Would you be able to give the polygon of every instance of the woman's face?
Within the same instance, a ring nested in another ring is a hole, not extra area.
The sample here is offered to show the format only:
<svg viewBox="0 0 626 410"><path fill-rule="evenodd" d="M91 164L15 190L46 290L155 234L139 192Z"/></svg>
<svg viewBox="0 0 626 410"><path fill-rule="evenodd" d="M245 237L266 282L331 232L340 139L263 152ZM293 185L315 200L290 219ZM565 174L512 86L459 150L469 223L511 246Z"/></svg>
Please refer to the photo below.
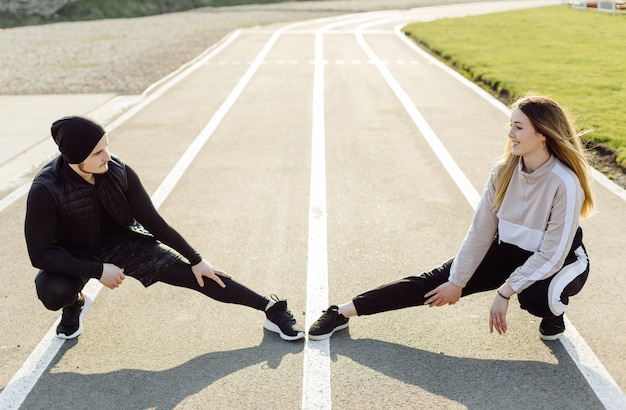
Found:
<svg viewBox="0 0 626 410"><path fill-rule="evenodd" d="M545 136L537 132L529 119L519 108L515 108L511 113L510 122L510 129L508 136L511 141L511 150L512 154L526 157L542 152L542 144L546 138Z"/></svg>

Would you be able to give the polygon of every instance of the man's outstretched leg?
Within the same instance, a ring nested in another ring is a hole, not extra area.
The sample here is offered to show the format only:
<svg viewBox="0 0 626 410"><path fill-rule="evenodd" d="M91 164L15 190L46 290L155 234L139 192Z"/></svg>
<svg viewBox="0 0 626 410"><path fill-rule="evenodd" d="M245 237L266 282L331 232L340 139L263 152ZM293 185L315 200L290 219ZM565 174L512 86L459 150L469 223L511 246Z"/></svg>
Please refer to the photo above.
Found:
<svg viewBox="0 0 626 410"><path fill-rule="evenodd" d="M290 341L302 339L304 335L304 328L299 324L288 309L286 300L281 300L274 294L271 300L257 293L243 285L229 278L221 278L226 287L222 288L215 282L211 280L205 280L203 288L199 285L191 270L190 266L182 261L177 261L157 278L157 281L194 290L220 302L236 304L250 307L265 312L266 318L264 325L265 329L279 334L282 339Z"/></svg>

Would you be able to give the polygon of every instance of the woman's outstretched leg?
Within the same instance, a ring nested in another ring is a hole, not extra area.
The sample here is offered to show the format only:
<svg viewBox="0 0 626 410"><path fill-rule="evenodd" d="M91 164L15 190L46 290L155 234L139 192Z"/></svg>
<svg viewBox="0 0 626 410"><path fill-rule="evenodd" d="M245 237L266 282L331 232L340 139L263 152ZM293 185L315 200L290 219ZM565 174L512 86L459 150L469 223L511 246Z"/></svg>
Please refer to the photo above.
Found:
<svg viewBox="0 0 626 410"><path fill-rule="evenodd" d="M360 294L351 300L339 306L331 305L309 329L309 338L313 340L322 340L330 337L336 331L347 328L350 317L360 315L368 315L415 306L423 305L426 299L425 294L434 289L448 280L452 258L436 268L417 276L412 276L390 282Z"/></svg>
<svg viewBox="0 0 626 410"><path fill-rule="evenodd" d="M328 338L336 331L348 327L348 321L350 317L360 315L368 315L411 307L424 305L430 298L425 295L448 281L450 275L450 271L454 258L452 258L430 271L416 276L411 276L390 282L369 291L360 294L350 301L339 306L331 305L316 322L309 328L309 338L315 340L322 340ZM465 296L475 293L495 289L500 286L516 266L503 251L503 247L498 241L494 241L478 268L462 291L461 296Z"/></svg>

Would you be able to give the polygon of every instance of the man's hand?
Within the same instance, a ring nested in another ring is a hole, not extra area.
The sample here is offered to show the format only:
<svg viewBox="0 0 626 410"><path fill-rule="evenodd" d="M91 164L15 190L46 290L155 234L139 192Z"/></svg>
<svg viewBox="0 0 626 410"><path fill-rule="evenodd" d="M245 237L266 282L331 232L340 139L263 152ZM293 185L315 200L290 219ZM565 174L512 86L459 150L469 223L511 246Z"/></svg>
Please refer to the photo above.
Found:
<svg viewBox="0 0 626 410"><path fill-rule="evenodd" d="M221 286L223 288L227 287L219 277L231 278L231 275L211 266L208 262L203 259L202 261L195 265L191 267L192 271L195 276L198 283L200 287L204 287L204 281L203 276L211 279Z"/></svg>
<svg viewBox="0 0 626 410"><path fill-rule="evenodd" d="M460 298L463 288L451 282L446 282L424 295L426 299L425 303L431 307L443 306L447 304L454 305Z"/></svg>
<svg viewBox="0 0 626 410"><path fill-rule="evenodd" d="M114 289L121 285L123 280L125 279L124 270L123 268L120 268L113 264L107 263L103 263L103 269L102 274L99 280L103 285L110 289Z"/></svg>

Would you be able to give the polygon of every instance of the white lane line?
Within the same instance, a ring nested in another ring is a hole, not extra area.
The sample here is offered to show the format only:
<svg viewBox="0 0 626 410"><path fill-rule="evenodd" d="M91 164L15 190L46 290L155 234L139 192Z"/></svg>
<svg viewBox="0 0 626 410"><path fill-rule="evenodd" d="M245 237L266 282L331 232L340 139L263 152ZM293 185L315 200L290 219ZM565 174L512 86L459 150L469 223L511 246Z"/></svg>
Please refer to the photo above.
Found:
<svg viewBox="0 0 626 410"><path fill-rule="evenodd" d="M56 327L60 320L60 315L23 364L0 394L0 409L15 409L19 408L38 380L56 355L63 344L64 340L56 338ZM202 65L203 61L211 58L217 54L233 41L240 33L236 32L228 37L226 41L219 43L217 47L213 46L205 52L199 60L190 65L184 65L184 71L178 70L179 77L175 78L168 76L169 83L165 84L156 92L119 118L106 126L109 132L127 120L149 104ZM15 190L0 202L0 212L13 203L29 190L31 183L27 183ZM101 283L95 280L90 280L83 290L95 299L102 287ZM155 204L157 210L160 204ZM159 80L157 84L163 83Z"/></svg>
<svg viewBox="0 0 626 410"><path fill-rule="evenodd" d="M276 31L256 58L255 63L251 65L201 132L192 143L151 197L155 207L158 209L178 182L197 154L212 134L224 117L234 104L283 31L303 23L296 23ZM26 361L0 394L0 409L6 410L19 408L36 383L60 349L64 341L56 338L56 324L60 321L59 317ZM103 286L98 281L90 280L85 288L85 292L91 295L94 299ZM123 119L119 119L112 126L113 128L128 119L131 115L125 115ZM160 89L154 94L161 95L164 91ZM202 61L198 61L197 65L203 65ZM175 84L181 80L173 79ZM132 115L139 111L135 110Z"/></svg>
<svg viewBox="0 0 626 410"><path fill-rule="evenodd" d="M606 369L576 329L567 316L565 316L566 330L564 336L558 338L572 359L583 375L598 398L607 410L622 410L626 409L626 396Z"/></svg>
<svg viewBox="0 0 626 410"><path fill-rule="evenodd" d="M145 90L142 94L145 98L141 103L133 107L110 123L107 130L111 131L135 115L140 111L163 95L181 81L210 61L236 40L241 34L242 30L236 30L209 48L192 60L153 84Z"/></svg>
<svg viewBox="0 0 626 410"><path fill-rule="evenodd" d="M566 317L567 325L566 333L559 339L599 399L607 409L626 409L626 397L600 361L595 355L571 322ZM470 204L474 211L481 197L469 180L463 173L408 96L385 65L379 63L375 65L383 77L407 111L422 134ZM476 92L496 107L503 106L487 93L448 67L442 64L443 68L454 73L453 77L459 79L472 90ZM372 60L379 61L375 54L364 40L363 31L358 27L355 34L360 45ZM402 40L429 60L435 59L424 52L407 39L397 26L395 31ZM509 113L508 109L499 108L505 113ZM371 23L363 26L365 27L373 24Z"/></svg>
<svg viewBox="0 0 626 410"><path fill-rule="evenodd" d="M109 133L125 122L154 101L193 72L198 69L209 60L213 58L229 45L241 34L241 30L237 30L210 47L197 57L188 63L153 84L141 94L145 97L137 104L111 122L104 125ZM14 190L0 201L0 212L2 212L29 191L32 182L29 181Z"/></svg>
<svg viewBox="0 0 626 410"><path fill-rule="evenodd" d="M607 409L626 409L626 397L610 374L568 318L564 316L567 325L565 335L559 339L574 362L598 398ZM510 117L510 110L503 104L481 88L444 64L440 62L417 46L401 32L402 25L397 25L394 30L399 38L412 49L477 94L506 115ZM604 175L592 168L592 177L610 191L622 199L626 200L626 191L611 181ZM471 209L476 209L474 204Z"/></svg>
<svg viewBox="0 0 626 410"><path fill-rule="evenodd" d="M311 168L310 191L307 277L306 330L328 305L328 276L326 190L325 131L324 90L324 70L327 63L324 59L323 39L326 31L338 26L371 19L375 14L368 14L322 26L315 31L315 45L312 114ZM330 340L314 341L307 338L305 342L303 364L302 409L331 409L330 360Z"/></svg>
<svg viewBox="0 0 626 410"><path fill-rule="evenodd" d="M474 209L480 200L480 196L476 191L469 180L462 171L425 119L411 100L406 92L393 76L385 63L376 55L365 41L363 33L364 28L371 25L380 23L376 22L357 27L355 31L356 40L368 57L376 67L389 86L393 91L427 142L464 196Z"/></svg>
<svg viewBox="0 0 626 410"><path fill-rule="evenodd" d="M616 195L623 200L626 201L626 190L618 185L614 182L610 180L607 176L603 174L593 167L591 170L593 178L597 182L603 186L609 191Z"/></svg>
<svg viewBox="0 0 626 410"><path fill-rule="evenodd" d="M18 409L21 405L47 367L54 358L65 341L56 337L56 327L60 321L60 315L52 326L47 332L39 343L18 371L0 394L0 409L7 410ZM101 286L99 282L90 280L84 288L84 291L90 295L95 295Z"/></svg>
<svg viewBox="0 0 626 410"><path fill-rule="evenodd" d="M275 31L268 41L225 100L176 164L162 183L153 194L153 201L156 206L162 203L180 179L190 164L217 128L223 119L235 103L258 69L263 63L271 50L282 33L292 27L296 27L304 23L293 23L293 24L283 27Z"/></svg>
<svg viewBox="0 0 626 410"><path fill-rule="evenodd" d="M31 182L24 184L16 189L6 196L0 200L0 212L4 211L7 208L20 198L30 190Z"/></svg>
<svg viewBox="0 0 626 410"><path fill-rule="evenodd" d="M400 29L410 22L405 22L394 27L394 31L401 40L413 50L427 60L431 64L439 68L470 89L481 97L488 103L506 115L510 117L510 111L507 106L476 84L472 82L445 64L435 58L419 47L405 35ZM611 180L605 175L593 168L591 172L593 178L599 183L611 192L626 202L626 189L622 188Z"/></svg>
<svg viewBox="0 0 626 410"><path fill-rule="evenodd" d="M328 299L327 227L326 210L326 177L325 144L324 87L323 32L321 28L315 34L315 65L313 85L311 161L309 220L307 263L307 295L305 328L308 329L318 314L327 307ZM302 409L331 409L330 374L330 347L329 340L313 341L307 338L305 342L303 365Z"/></svg>

